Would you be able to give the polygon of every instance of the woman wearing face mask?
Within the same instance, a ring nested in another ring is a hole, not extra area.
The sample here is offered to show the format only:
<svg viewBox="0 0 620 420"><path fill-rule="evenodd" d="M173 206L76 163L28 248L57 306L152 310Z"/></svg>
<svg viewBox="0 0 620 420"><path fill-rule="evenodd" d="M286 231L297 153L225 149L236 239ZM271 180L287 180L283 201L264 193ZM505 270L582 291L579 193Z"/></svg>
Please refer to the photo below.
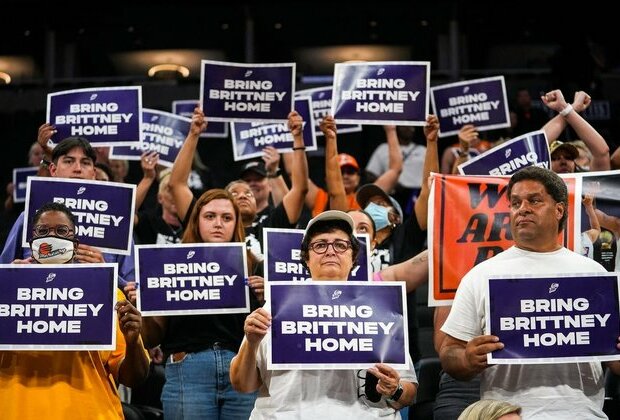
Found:
<svg viewBox="0 0 620 420"><path fill-rule="evenodd" d="M166 356L165 376L166 380L161 396L165 419L204 419L247 420L255 402L256 393L240 394L232 388L229 377L230 361L237 352L243 338L245 314L224 314L171 316L163 317L148 317L145 321L145 341L149 348L159 345ZM230 194L222 189L211 189L202 194L191 210L181 243L210 243L245 242L244 229L239 208ZM252 309L257 308L262 297L262 278L260 278L260 287L252 288L250 293Z"/></svg>
<svg viewBox="0 0 620 420"><path fill-rule="evenodd" d="M47 419L90 418L123 419L123 411L117 389L117 382L129 386L136 386L144 380L148 373L149 362L140 336L142 325L141 314L125 298L122 292L117 288L118 302L116 306L118 321L116 332L116 348L111 351L0 351L0 400L2 404L2 419L40 418L43 413ZM69 209L62 203L46 203L38 210L33 218L31 243L32 256L25 259L13 260L14 264L57 264L72 263L77 243L75 236L75 218Z"/></svg>
<svg viewBox="0 0 620 420"><path fill-rule="evenodd" d="M428 183L431 172L439 172L438 152L437 147L439 124L436 115L428 115L424 129L427 146L423 170L423 180L419 196L414 205L414 213L403 222L403 215L399 205L385 191L373 184L367 184L361 187L357 193L357 202L366 212L370 214L376 226L376 246L371 259L374 271L382 270L392 265L404 262L426 249L428 199L430 191ZM421 354L418 341L418 325L416 312L417 308L415 291L408 293L409 346L412 357L415 363L420 358Z"/></svg>

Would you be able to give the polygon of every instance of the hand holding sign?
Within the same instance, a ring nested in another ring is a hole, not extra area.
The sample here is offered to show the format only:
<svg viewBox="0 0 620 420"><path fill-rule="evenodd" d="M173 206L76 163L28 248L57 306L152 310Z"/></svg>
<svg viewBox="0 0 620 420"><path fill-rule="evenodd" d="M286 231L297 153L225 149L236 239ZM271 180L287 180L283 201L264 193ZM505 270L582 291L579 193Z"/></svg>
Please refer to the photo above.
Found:
<svg viewBox="0 0 620 420"><path fill-rule="evenodd" d="M469 365L469 369L477 373L481 372L488 367L487 360L487 354L493 351L502 349L504 347L503 343L499 342L499 338L497 336L489 335L482 335L474 338L468 342L465 347L465 351L466 359Z"/></svg>
<svg viewBox="0 0 620 420"><path fill-rule="evenodd" d="M140 313L129 301L126 300L117 302L115 308L123 335L127 344L133 344L138 342L142 326L142 318Z"/></svg>
<svg viewBox="0 0 620 420"><path fill-rule="evenodd" d="M257 345L265 336L271 324L271 316L264 308L259 308L247 316L244 325L244 330L247 340L250 344Z"/></svg>

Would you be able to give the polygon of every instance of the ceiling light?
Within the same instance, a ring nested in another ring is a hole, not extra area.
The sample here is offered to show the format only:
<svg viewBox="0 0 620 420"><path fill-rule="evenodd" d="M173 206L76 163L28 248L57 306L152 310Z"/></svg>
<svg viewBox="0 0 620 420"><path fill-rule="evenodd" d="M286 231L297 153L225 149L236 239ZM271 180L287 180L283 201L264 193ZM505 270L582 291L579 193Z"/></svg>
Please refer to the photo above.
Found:
<svg viewBox="0 0 620 420"><path fill-rule="evenodd" d="M177 64L158 64L151 67L148 71L148 77L155 77L158 73L169 72L175 72L180 74L184 78L188 77L190 73L189 69L185 66Z"/></svg>

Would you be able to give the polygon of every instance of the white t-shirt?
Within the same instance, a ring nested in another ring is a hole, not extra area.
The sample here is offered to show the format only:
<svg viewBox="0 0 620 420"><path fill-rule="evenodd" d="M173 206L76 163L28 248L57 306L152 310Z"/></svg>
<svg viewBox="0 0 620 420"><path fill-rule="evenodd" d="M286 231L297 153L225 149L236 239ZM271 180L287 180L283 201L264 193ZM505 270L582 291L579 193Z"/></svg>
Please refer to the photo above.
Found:
<svg viewBox="0 0 620 420"><path fill-rule="evenodd" d="M341 419L369 420L374 419L401 419L400 413L389 406L383 397L378 403L369 402L363 395L365 370L267 370L267 358L270 347L268 340L263 339L257 352L257 364L263 383L259 390L255 406L250 416L250 420L277 419L287 420L294 419L320 420ZM411 357L407 354L409 369L399 372L401 380L418 384ZM264 307L270 313L270 306L267 302Z"/></svg>
<svg viewBox="0 0 620 420"><path fill-rule="evenodd" d="M481 375L481 398L488 399L506 400L521 406L523 410L523 419L589 419L608 418L602 411L604 396L604 380L602 367L600 362L586 363L541 364L535 365L495 365L484 370ZM516 273L530 275L549 274L607 272L602 266L595 261L564 248L550 253L529 252L513 246L507 250L475 266L461 280L449 315L441 330L453 337L466 342L477 336L487 334L484 330L485 324L485 305L484 292L486 280L491 275Z"/></svg>
<svg viewBox="0 0 620 420"><path fill-rule="evenodd" d="M401 151L403 158L403 166L401 174L398 180L401 185L407 188L421 188L424 160L427 147L413 143L405 145L400 145ZM384 173L389 169L389 151L387 143L382 143L375 149L368 162L366 167L366 171L370 172L378 177Z"/></svg>

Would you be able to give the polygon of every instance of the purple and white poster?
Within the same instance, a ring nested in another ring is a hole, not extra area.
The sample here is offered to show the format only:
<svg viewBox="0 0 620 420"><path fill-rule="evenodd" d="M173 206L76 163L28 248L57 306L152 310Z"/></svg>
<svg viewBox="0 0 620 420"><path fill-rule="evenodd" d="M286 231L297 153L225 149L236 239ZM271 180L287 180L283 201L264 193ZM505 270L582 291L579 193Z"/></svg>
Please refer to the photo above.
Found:
<svg viewBox="0 0 620 420"><path fill-rule="evenodd" d="M528 133L500 144L475 157L471 158L457 167L461 175L492 175L496 176L509 175L524 167L531 166L539 166L547 169L551 169L550 162L550 156L549 149L545 132L541 130Z"/></svg>
<svg viewBox="0 0 620 420"><path fill-rule="evenodd" d="M22 237L22 245L27 248L32 229L32 218L38 209L44 204L50 202L57 202L65 204L72 212L77 220L75 236L82 243L96 247L103 252L125 255L130 255L131 240L133 232L136 185L131 184L102 181L75 179L65 179L49 177L30 177L28 181L24 220L27 221Z"/></svg>
<svg viewBox="0 0 620 420"><path fill-rule="evenodd" d="M21 203L26 201L27 185L27 179L33 176L37 176L39 168L37 167L25 167L21 168L14 168L12 172L13 194L13 203Z"/></svg>
<svg viewBox="0 0 620 420"><path fill-rule="evenodd" d="M265 252L264 269L264 281L304 281L311 280L309 272L302 265L300 248L305 230L300 229L263 228L263 240ZM356 262L351 271L348 281L372 281L372 268L370 264L370 242L367 234L360 234L355 236L360 242L360 251Z"/></svg>
<svg viewBox="0 0 620 420"><path fill-rule="evenodd" d="M505 85L503 76L492 77L458 82L431 87L431 101L434 114L438 116L440 126L439 137L443 137L457 134L462 126L469 124L475 125L478 130L482 131L510 127L509 109Z"/></svg>
<svg viewBox="0 0 620 420"><path fill-rule="evenodd" d="M205 132L200 134L200 138L225 138L229 136L228 123L216 121L209 121ZM194 100L176 100L172 102L172 113L191 119L193 114L194 108L200 105L200 99Z"/></svg>
<svg viewBox="0 0 620 420"><path fill-rule="evenodd" d="M125 159L129 160L140 161L143 152L157 152L159 155L158 164L167 167L172 167L190 129L191 121L190 119L175 114L157 110L144 108L142 114L142 142L133 146L125 146L111 147L109 157L115 159Z"/></svg>
<svg viewBox="0 0 620 420"><path fill-rule="evenodd" d="M116 287L117 271L117 264L107 263L98 264L0 264L0 350L113 350L116 346L116 313L114 309L117 299Z"/></svg>
<svg viewBox="0 0 620 420"><path fill-rule="evenodd" d="M141 86L122 87L90 88L69 90L48 94L47 99L47 112L46 121L55 126L57 131L52 137L53 142L57 143L67 137L76 136L85 137L93 147L132 145L139 143L141 130L142 95Z"/></svg>
<svg viewBox="0 0 620 420"><path fill-rule="evenodd" d="M295 98L309 96L311 100L312 111L315 124L315 132L316 136L324 136L319 126L322 119L331 114L332 94L333 86L327 86L323 87L295 91ZM338 134L358 132L362 132L362 126L358 124L345 124L338 121L337 128Z"/></svg>
<svg viewBox="0 0 620 420"><path fill-rule="evenodd" d="M295 63L259 64L236 63L207 60L201 60L200 104L208 121L237 122L286 122L289 114L293 109L293 93L295 89Z"/></svg>
<svg viewBox="0 0 620 420"><path fill-rule="evenodd" d="M384 125L402 125L425 126L429 108L428 100L430 77L430 63L409 61L393 62L378 62L335 63L331 113L334 117L337 123Z"/></svg>
<svg viewBox="0 0 620 420"><path fill-rule="evenodd" d="M246 283L247 275L246 253L244 243L205 243L195 244L135 245L135 264L137 288L137 306L143 315L189 315L227 313L250 313L249 288Z"/></svg>
<svg viewBox="0 0 620 420"><path fill-rule="evenodd" d="M408 338L405 286L403 282L362 282L330 281L290 282L265 283L266 309L272 314L272 323L265 339L270 340L271 348L267 362L268 369L365 369L377 363L385 363L396 369L407 368Z"/></svg>
<svg viewBox="0 0 620 420"><path fill-rule="evenodd" d="M234 122L230 123L232 135L233 155L235 161L258 157L263 155L263 148L267 146L272 146L278 149L280 153L286 153L292 151L294 139L288 127L288 122L284 123L253 123ZM295 109L299 114L303 121L303 126L302 135L307 152L317 150L314 119L311 110L310 98L295 97Z"/></svg>
<svg viewBox="0 0 620 420"><path fill-rule="evenodd" d="M566 275L531 277L503 276L489 279L487 283L486 318L486 333L498 336L505 348L486 355L490 364L557 363L620 360L620 351L616 347L620 333L618 273L588 273Z"/></svg>

